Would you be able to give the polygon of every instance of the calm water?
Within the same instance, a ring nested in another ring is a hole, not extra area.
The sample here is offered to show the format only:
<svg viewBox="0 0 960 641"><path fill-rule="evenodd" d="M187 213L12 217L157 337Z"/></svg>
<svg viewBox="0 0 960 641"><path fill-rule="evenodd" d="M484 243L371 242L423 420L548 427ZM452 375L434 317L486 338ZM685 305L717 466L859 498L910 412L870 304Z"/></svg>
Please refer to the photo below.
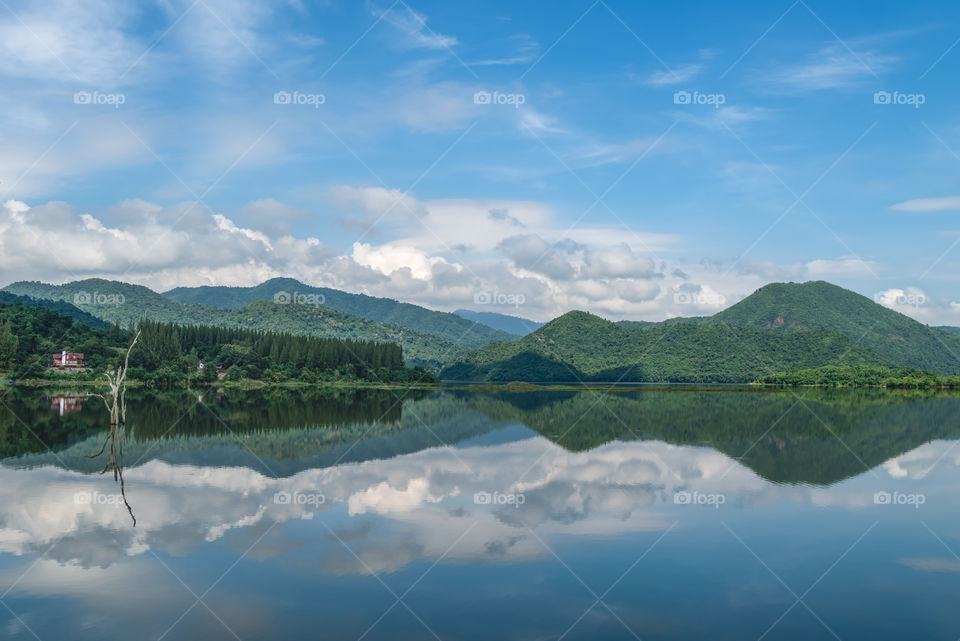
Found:
<svg viewBox="0 0 960 641"><path fill-rule="evenodd" d="M19 639L523 639L945 639L960 638L960 491L960 396L948 394L654 389L641 391L492 393L453 390L398 398L388 392L131 396L125 457L127 495L138 521L133 528L112 477L97 475L104 462L83 458L101 449L107 415L99 400L49 392L5 393L0 408L0 621L4 638Z"/></svg>

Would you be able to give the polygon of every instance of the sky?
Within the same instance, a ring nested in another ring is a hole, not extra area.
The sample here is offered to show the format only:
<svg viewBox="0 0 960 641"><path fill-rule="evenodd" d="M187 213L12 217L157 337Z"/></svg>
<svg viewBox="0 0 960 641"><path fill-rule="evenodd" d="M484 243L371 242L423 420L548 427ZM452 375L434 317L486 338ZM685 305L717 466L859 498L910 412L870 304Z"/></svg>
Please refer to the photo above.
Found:
<svg viewBox="0 0 960 641"><path fill-rule="evenodd" d="M252 285L277 276L449 310L468 308L546 320L575 308L616 320L712 314L772 281L829 280L930 324L960 324L960 121L956 70L960 60L960 4L941 2L645 2L618 0L530 2L163 0L152 2L0 0L0 284L26 279L59 283L94 276L144 284L156 290L195 285Z"/></svg>

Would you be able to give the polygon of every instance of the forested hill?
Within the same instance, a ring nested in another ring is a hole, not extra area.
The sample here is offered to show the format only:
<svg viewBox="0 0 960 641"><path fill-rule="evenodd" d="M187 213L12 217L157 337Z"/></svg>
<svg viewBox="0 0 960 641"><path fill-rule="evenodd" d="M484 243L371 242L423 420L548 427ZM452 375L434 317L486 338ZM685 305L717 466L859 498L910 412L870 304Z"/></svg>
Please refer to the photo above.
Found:
<svg viewBox="0 0 960 641"><path fill-rule="evenodd" d="M181 287L162 293L167 299L186 304L201 304L224 308L239 308L258 301L291 300L310 300L329 308L385 324L396 325L441 338L457 345L468 348L480 347L494 341L513 338L512 334L455 314L430 310L419 306L390 299L350 293L325 287L313 287L293 279L285 278L274 278L254 287L229 287L223 286Z"/></svg>
<svg viewBox="0 0 960 641"><path fill-rule="evenodd" d="M184 325L207 325L284 332L299 335L362 341L397 342L402 348L409 366L424 366L435 370L463 356L466 350L452 341L402 326L378 322L318 304L318 299L290 298L255 302L238 309L228 309L193 303L181 304L142 286L100 279L88 279L60 285L52 285L36 282L18 282L3 288L5 292L54 301L59 305L69 304L110 323L118 321L125 327L136 325L142 318ZM454 316L457 322L469 325L462 337L468 343L467 337L493 330ZM479 328L478 333L473 333L473 328Z"/></svg>
<svg viewBox="0 0 960 641"><path fill-rule="evenodd" d="M764 375L787 370L812 368L826 363L888 365L890 361L839 333L820 330L790 333L776 333L734 327L721 323L683 323L636 329L629 329L584 312L575 311L561 316L533 333L515 342L498 342L471 353L462 361L443 370L440 377L451 380L530 381L579 381L715 382L719 383L750 382Z"/></svg>
<svg viewBox="0 0 960 641"><path fill-rule="evenodd" d="M514 343L493 343L442 371L441 377L454 380L537 381L603 380L697 382L749 382L780 372L811 369L827 366L866 366L909 367L945 375L960 375L960 337L922 324L851 291L821 281L801 284L785 283L769 284L730 308L711 317L678 319L657 323L635 322L613 323L584 312L570 312Z"/></svg>
<svg viewBox="0 0 960 641"><path fill-rule="evenodd" d="M31 307L41 307L69 317L78 322L97 329L108 329L110 324L80 309L74 305L64 301L40 299L15 294L0 290L0 303L19 304Z"/></svg>
<svg viewBox="0 0 960 641"><path fill-rule="evenodd" d="M897 364L947 375L960 375L960 337L923 324L857 293L823 281L800 283L775 283L762 287L749 297L709 318L706 322L720 322L753 330L782 333L822 330L840 333Z"/></svg>
<svg viewBox="0 0 960 641"><path fill-rule="evenodd" d="M252 379L276 382L293 379L308 382L355 380L374 382L414 382L435 380L427 371L405 368L402 348L395 343L323 338L282 332L194 325L178 325L141 320L137 325L140 337L130 357L130 378L143 382L169 385L191 381L214 382L222 371L231 380ZM120 364L135 330L124 331L117 324L108 330L93 328L47 308L0 302L0 371L11 380L33 379L50 375L80 377L86 380L97 379ZM85 361L83 371L51 372L52 355L63 350L82 353Z"/></svg>

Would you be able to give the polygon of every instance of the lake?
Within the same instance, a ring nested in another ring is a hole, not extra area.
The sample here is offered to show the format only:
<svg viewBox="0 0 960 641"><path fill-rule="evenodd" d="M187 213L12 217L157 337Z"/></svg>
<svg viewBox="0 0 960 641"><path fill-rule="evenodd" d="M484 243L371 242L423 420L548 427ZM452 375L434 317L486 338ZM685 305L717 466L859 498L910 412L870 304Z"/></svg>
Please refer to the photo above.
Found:
<svg viewBox="0 0 960 641"><path fill-rule="evenodd" d="M381 390L128 394L128 430L123 452L126 497L136 518L135 528L111 474L98 475L106 460L87 458L103 445L109 418L101 400L73 392L0 390L0 627L10 639L444 639L895 639L956 640L960 635L960 491L960 395L948 393L821 390L742 390L718 387L514 392L485 388L398 392Z"/></svg>

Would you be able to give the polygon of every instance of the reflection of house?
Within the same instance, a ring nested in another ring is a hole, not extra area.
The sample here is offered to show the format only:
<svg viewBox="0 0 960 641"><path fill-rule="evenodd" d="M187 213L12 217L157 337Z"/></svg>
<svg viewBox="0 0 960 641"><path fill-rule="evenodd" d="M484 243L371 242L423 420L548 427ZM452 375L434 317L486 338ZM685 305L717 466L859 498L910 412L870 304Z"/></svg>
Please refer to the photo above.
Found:
<svg viewBox="0 0 960 641"><path fill-rule="evenodd" d="M84 356L82 353L76 353L67 351L63 351L58 354L53 354L53 359L54 367L61 368L80 368L85 367Z"/></svg>
<svg viewBox="0 0 960 641"><path fill-rule="evenodd" d="M80 411L84 400L82 396L78 397L70 396L59 396L51 398L51 409L55 411L59 410L59 415L62 416L66 413Z"/></svg>

